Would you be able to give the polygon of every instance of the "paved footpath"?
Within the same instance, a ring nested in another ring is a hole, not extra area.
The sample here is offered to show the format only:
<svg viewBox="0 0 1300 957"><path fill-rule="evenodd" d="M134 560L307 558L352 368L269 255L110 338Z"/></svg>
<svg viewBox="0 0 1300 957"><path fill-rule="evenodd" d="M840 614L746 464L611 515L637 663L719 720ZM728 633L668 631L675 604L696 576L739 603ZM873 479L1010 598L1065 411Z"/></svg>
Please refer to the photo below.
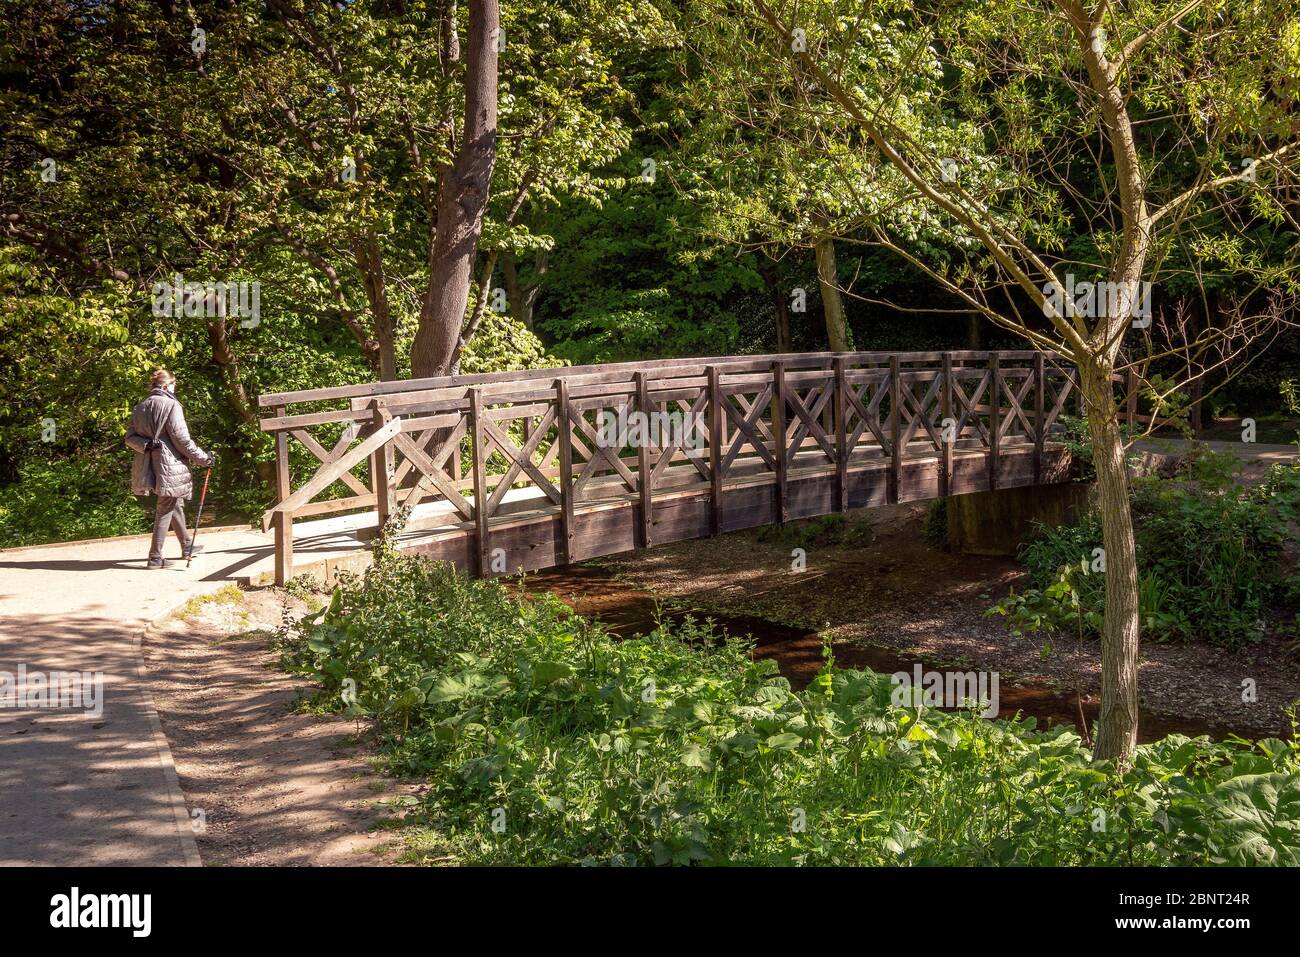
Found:
<svg viewBox="0 0 1300 957"><path fill-rule="evenodd" d="M195 596L216 591L226 583L260 576L273 566L272 538L252 529L201 531L199 540L206 548L189 569L147 570L148 538L138 537L0 551L0 670L16 677L25 665L28 695L39 686L40 675L56 671L103 672L102 715L79 708L29 707L30 701L5 702L0 684L0 865L198 865L200 860L167 743L140 667L139 641L150 624ZM357 552L357 539L335 533L318 535L299 546L298 561L304 565ZM168 541L168 555L179 550L174 537Z"/></svg>
<svg viewBox="0 0 1300 957"><path fill-rule="evenodd" d="M1242 463L1242 471L1238 481L1254 482L1261 479L1272 465L1290 462L1300 458L1300 448L1295 444L1270 444L1223 441L1205 441L1200 443L1215 452L1235 454ZM1148 438L1135 442L1134 451L1141 455L1161 457L1167 456L1176 457L1187 451L1189 443L1182 439Z"/></svg>

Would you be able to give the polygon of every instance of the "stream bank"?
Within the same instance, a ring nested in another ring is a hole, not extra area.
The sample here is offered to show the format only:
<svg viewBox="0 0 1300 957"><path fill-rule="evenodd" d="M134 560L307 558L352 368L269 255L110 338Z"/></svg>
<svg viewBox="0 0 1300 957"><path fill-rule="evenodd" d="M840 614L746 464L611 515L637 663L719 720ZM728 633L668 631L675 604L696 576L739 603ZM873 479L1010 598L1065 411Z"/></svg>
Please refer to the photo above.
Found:
<svg viewBox="0 0 1300 957"><path fill-rule="evenodd" d="M553 592L582 615L598 619L623 638L652 632L660 618L711 618L720 630L755 641L755 655L773 659L795 687L805 686L823 665L823 636L829 636L837 665L885 673L958 669L999 673L999 717L1032 716L1042 725L1080 724L1080 707L1089 729L1097 717L1100 675L1095 641L1050 643L1040 636L1018 638L1008 633L1001 619L985 617L984 611L1024 579L1020 567L1010 559L945 552L927 543L924 534L925 505L903 505L859 511L842 518L696 540L527 576L527 593ZM1176 645L1144 644L1141 662L1142 715L1139 739L1145 743L1175 733L1196 736L1290 737L1290 723L1282 709L1300 696L1300 673L1277 644L1266 642L1234 653L1196 642ZM1256 681L1258 701L1242 702L1240 688L1244 677ZM796 559L800 549L807 567L796 571Z"/></svg>

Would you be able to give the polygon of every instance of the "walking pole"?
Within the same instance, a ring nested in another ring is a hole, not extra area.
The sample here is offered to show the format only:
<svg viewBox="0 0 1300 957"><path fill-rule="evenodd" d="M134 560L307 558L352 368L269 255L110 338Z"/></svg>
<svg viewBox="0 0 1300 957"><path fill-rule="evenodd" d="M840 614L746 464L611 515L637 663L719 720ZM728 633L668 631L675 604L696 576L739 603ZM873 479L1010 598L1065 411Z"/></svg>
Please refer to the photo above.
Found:
<svg viewBox="0 0 1300 957"><path fill-rule="evenodd" d="M189 568L194 556L194 546L197 538L197 534L206 497L212 464L209 464L206 469L195 521L194 531L192 535L185 568Z"/></svg>

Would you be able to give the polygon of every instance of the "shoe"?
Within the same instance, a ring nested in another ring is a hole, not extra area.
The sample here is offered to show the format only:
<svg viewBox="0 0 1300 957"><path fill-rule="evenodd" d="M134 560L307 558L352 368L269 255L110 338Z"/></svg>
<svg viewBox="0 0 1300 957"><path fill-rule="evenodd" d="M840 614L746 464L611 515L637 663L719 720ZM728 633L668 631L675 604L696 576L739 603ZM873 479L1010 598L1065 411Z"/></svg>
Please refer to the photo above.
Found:
<svg viewBox="0 0 1300 957"><path fill-rule="evenodd" d="M156 561L150 560L146 566L150 569L163 569L175 567L177 563L175 561L164 559Z"/></svg>
<svg viewBox="0 0 1300 957"><path fill-rule="evenodd" d="M204 552L205 546L200 544L192 544L189 550L184 553L183 557L189 559Z"/></svg>

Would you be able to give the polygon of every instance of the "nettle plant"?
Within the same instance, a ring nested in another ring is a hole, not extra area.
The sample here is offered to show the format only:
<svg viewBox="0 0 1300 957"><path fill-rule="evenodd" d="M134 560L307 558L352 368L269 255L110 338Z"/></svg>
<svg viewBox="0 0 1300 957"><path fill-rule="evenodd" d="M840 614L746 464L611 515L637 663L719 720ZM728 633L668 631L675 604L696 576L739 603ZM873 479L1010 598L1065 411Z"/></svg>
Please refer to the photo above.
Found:
<svg viewBox="0 0 1300 957"><path fill-rule="evenodd" d="M890 676L837 668L831 656L805 690L793 690L771 661L755 660L751 644L716 634L708 624L686 618L641 637L617 639L548 595L521 601L505 582L467 581L446 565L381 549L364 578L344 580L326 608L288 628L281 641L285 665L319 683L314 706L355 716L373 730L390 769L427 785L406 802L405 824L424 831L413 839L415 861L502 864L917 864L1300 864L1300 739L1218 743L1176 736L1136 750L1131 768L1117 776L1104 773L1068 726L1040 732L1032 720L989 721L974 712L894 705Z"/></svg>
<svg viewBox="0 0 1300 957"><path fill-rule="evenodd" d="M1122 4L1076 0L978 0L919 6L907 0L697 0L687 5L681 35L698 60L691 76L696 101L711 104L719 154L746 162L761 131L764 155L781 153L783 168L816 170L804 197L786 187L782 202L763 204L761 216L786 216L793 228L814 209L835 209L825 229L837 240L890 250L931 279L960 305L1040 349L1057 351L1078 369L1097 484L1107 569L1102 628L1102 699L1097 754L1122 761L1132 756L1137 728L1137 659L1141 622L1138 563L1114 376L1130 371L1163 375L1152 398L1155 413L1185 383L1205 379L1285 321L1297 290L1294 250L1285 202L1300 169L1294 114L1300 99L1300 31L1291 8L1242 0L1151 0ZM1196 280L1208 270L1228 271L1245 288L1268 290L1271 295L1220 297L1217 314L1197 329L1162 315L1162 290L1175 278ZM1066 292L1071 279L1107 288L1105 308L1083 308ZM737 166L719 165L724 181ZM1138 300L1149 289L1149 313Z"/></svg>

